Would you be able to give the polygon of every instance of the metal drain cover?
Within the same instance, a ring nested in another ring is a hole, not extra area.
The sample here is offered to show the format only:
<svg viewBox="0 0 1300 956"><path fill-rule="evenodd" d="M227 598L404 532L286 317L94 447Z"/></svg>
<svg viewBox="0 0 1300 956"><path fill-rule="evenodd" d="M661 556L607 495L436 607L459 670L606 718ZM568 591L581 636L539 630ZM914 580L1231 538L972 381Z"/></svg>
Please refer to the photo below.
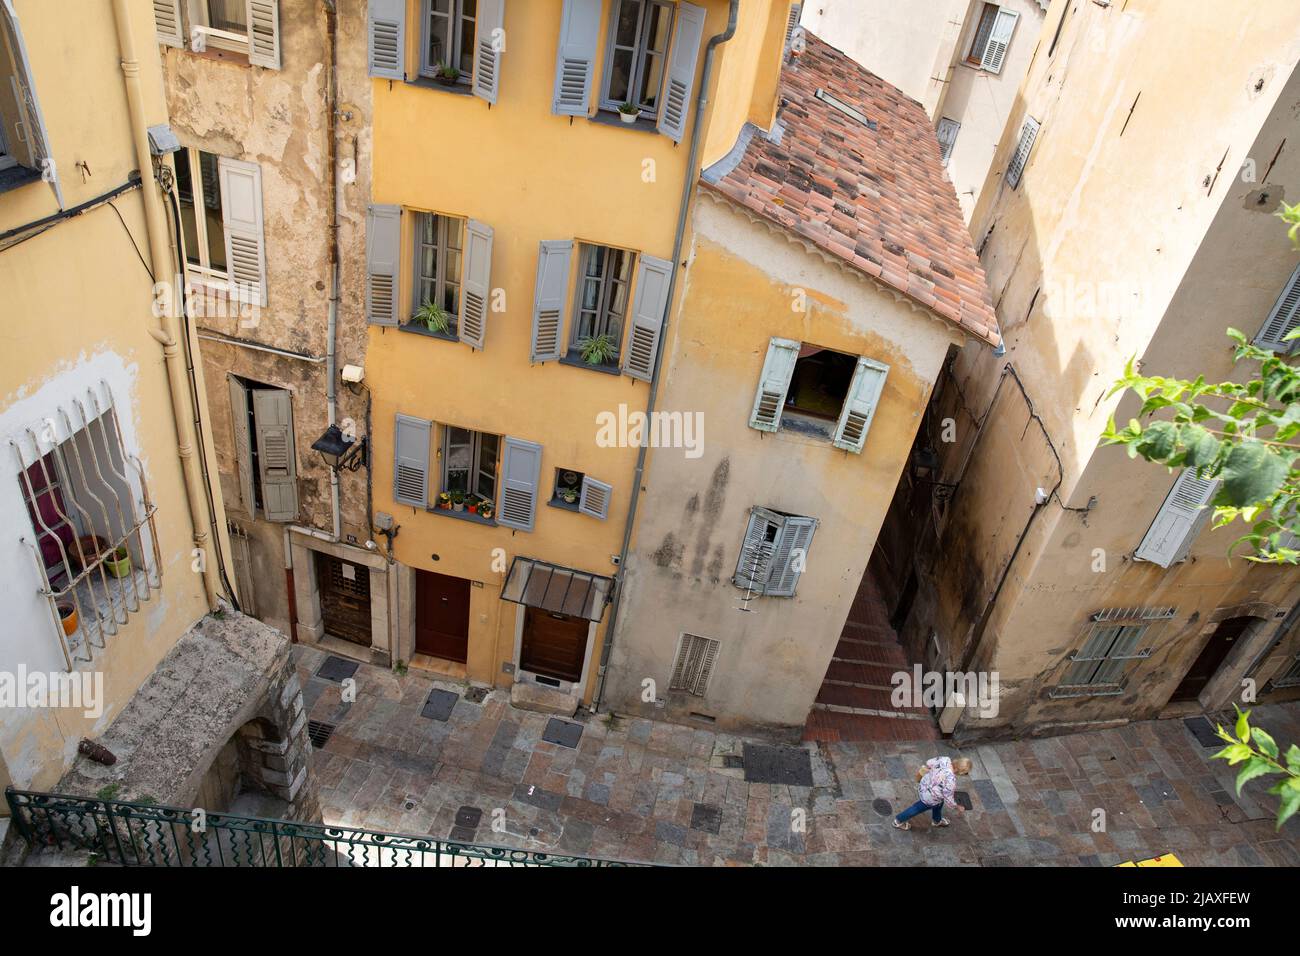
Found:
<svg viewBox="0 0 1300 956"><path fill-rule="evenodd" d="M323 663L316 673L318 677L335 682L340 682L345 679L354 676L359 666L358 662L331 655Z"/></svg>
<svg viewBox="0 0 1300 956"><path fill-rule="evenodd" d="M548 722L542 740L572 749L577 747L583 731L582 724L566 721L559 718L551 718Z"/></svg>
<svg viewBox="0 0 1300 956"><path fill-rule="evenodd" d="M490 692L490 688L474 686L466 690L463 696L466 701L476 704L482 704Z"/></svg>
<svg viewBox="0 0 1300 956"><path fill-rule="evenodd" d="M877 798L872 801L872 807L875 812L882 816L888 816L892 814L892 807L891 802L883 798Z"/></svg>
<svg viewBox="0 0 1300 956"><path fill-rule="evenodd" d="M722 818L722 811L719 806L699 803L694 803L691 822L691 829L703 831L716 835L720 833Z"/></svg>
<svg viewBox="0 0 1300 956"><path fill-rule="evenodd" d="M456 703L459 699L459 695L450 691L438 688L434 688L429 694L421 712L421 716L443 722L447 721L451 714Z"/></svg>
<svg viewBox="0 0 1300 956"><path fill-rule="evenodd" d="M1222 746L1223 742L1217 735L1214 727L1206 717L1202 716L1185 718L1183 722L1186 728L1195 738L1200 745L1205 748Z"/></svg>
<svg viewBox="0 0 1300 956"><path fill-rule="evenodd" d="M809 751L799 747L774 746L745 743L743 749L744 777L747 782L781 784L811 787L813 783Z"/></svg>
<svg viewBox="0 0 1300 956"><path fill-rule="evenodd" d="M323 748L332 734L337 729L335 724L319 721L308 720L308 733L310 741L314 749L319 749Z"/></svg>

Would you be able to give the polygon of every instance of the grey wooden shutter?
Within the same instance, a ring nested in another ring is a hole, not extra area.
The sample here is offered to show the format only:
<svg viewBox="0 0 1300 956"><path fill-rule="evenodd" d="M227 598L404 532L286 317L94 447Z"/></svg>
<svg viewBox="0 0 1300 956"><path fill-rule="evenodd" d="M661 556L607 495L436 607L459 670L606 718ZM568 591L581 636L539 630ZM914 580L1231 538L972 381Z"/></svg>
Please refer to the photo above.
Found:
<svg viewBox="0 0 1300 956"><path fill-rule="evenodd" d="M34 79L20 23L12 0L0 0L0 22L8 36L15 71L11 78L22 119L24 134L31 156L31 165L42 173L42 178L50 184L60 211L65 207L56 163L51 149L49 136L35 88Z"/></svg>
<svg viewBox="0 0 1300 956"><path fill-rule="evenodd" d="M678 6L677 17L666 81L666 94L658 125L659 131L676 142L680 142L684 135L688 119L705 21L705 9L690 3L682 2Z"/></svg>
<svg viewBox="0 0 1300 956"><path fill-rule="evenodd" d="M428 482L431 422L426 420L398 413L396 417L394 432L394 501L422 508L427 507L428 499Z"/></svg>
<svg viewBox="0 0 1300 956"><path fill-rule="evenodd" d="M673 268L672 263L652 256L643 255L637 260L636 285L631 312L631 323L622 370L631 377L646 381L651 378L659 345L660 335L668 304L669 287Z"/></svg>
<svg viewBox="0 0 1300 956"><path fill-rule="evenodd" d="M267 520L285 522L296 520L298 509L296 478L296 459L293 433L290 394L286 389L252 389L253 409L264 515Z"/></svg>
<svg viewBox="0 0 1300 956"><path fill-rule="evenodd" d="M1006 175L1006 181L1009 188L1013 189L1017 188L1021 179L1040 126L1034 118L1027 116L1022 126L1016 148L1009 163Z"/></svg>
<svg viewBox="0 0 1300 956"><path fill-rule="evenodd" d="M784 519L773 553L769 578L765 593L770 596L790 597L794 595L798 580L806 566L807 556L817 522L812 518L791 516Z"/></svg>
<svg viewBox="0 0 1300 956"><path fill-rule="evenodd" d="M955 142L960 129L960 123L944 116L939 122L937 129L937 138L940 148L941 161L944 165L948 165Z"/></svg>
<svg viewBox="0 0 1300 956"><path fill-rule="evenodd" d="M782 516L767 509L756 507L752 509L743 540L734 579L735 586L762 593L765 589L770 575L774 550L783 520Z"/></svg>
<svg viewBox="0 0 1300 956"><path fill-rule="evenodd" d="M219 157L218 162L226 259L230 291L245 302L267 306L266 262L260 168L257 164Z"/></svg>
<svg viewBox="0 0 1300 956"><path fill-rule="evenodd" d="M228 379L236 469L237 473L241 504L250 517L256 514L256 502L253 478L251 444L249 429L249 409L248 388L232 374Z"/></svg>
<svg viewBox="0 0 1300 956"><path fill-rule="evenodd" d="M791 3L787 16L787 21L784 40L784 51L788 54L791 48L796 30L799 26L801 16L802 6L801 2Z"/></svg>
<svg viewBox="0 0 1300 956"><path fill-rule="evenodd" d="M1004 8L999 10L981 58L981 68L996 74L1001 72L1007 50L1019 16L1016 12Z"/></svg>
<svg viewBox="0 0 1300 956"><path fill-rule="evenodd" d="M493 104L497 102L501 56L504 49L504 26L505 0L479 0L477 7L475 56L472 88L474 95Z"/></svg>
<svg viewBox="0 0 1300 956"><path fill-rule="evenodd" d="M683 690L695 696L705 697L707 686L716 658L719 641L683 633L679 642L669 686L669 690Z"/></svg>
<svg viewBox="0 0 1300 956"><path fill-rule="evenodd" d="M279 0L246 0L248 31L249 63L267 68L279 70L281 66L279 15Z"/></svg>
<svg viewBox="0 0 1300 956"><path fill-rule="evenodd" d="M581 116L588 115L595 60L600 36L601 0L564 0L561 19L556 61L553 102L553 113L558 115Z"/></svg>
<svg viewBox="0 0 1300 956"><path fill-rule="evenodd" d="M173 47L184 47L184 33L181 6L181 0L153 0L156 36L158 42Z"/></svg>
<svg viewBox="0 0 1300 956"><path fill-rule="evenodd" d="M1255 338L1254 343L1257 347L1285 354L1295 350L1296 340L1286 341L1285 336L1300 326L1300 267L1297 267L1280 294L1264 324Z"/></svg>
<svg viewBox="0 0 1300 956"><path fill-rule="evenodd" d="M525 531L533 531L535 521L542 450L542 446L532 442L506 436L503 442L504 447L501 472L502 488L496 519L499 524Z"/></svg>
<svg viewBox="0 0 1300 956"><path fill-rule="evenodd" d="M582 513L604 520L608 515L612 493L612 486L584 475L582 482L578 505L578 510Z"/></svg>
<svg viewBox="0 0 1300 956"><path fill-rule="evenodd" d="M535 363L559 359L563 350L562 340L563 314L568 291L573 245L572 240L545 240L540 242L532 326L530 357Z"/></svg>
<svg viewBox="0 0 1300 956"><path fill-rule="evenodd" d="M860 356L837 425L833 442L836 447L856 453L862 451L883 387L888 371L888 366Z"/></svg>
<svg viewBox="0 0 1300 956"><path fill-rule="evenodd" d="M493 244L493 230L488 226L471 218L467 223L458 325L459 339L475 349L483 349L485 342L487 317L491 298L491 263Z"/></svg>
<svg viewBox="0 0 1300 956"><path fill-rule="evenodd" d="M751 413L750 427L763 431L774 432L778 430L789 386L800 351L800 342L775 337L770 340Z"/></svg>
<svg viewBox="0 0 1300 956"><path fill-rule="evenodd" d="M369 76L400 80L404 80L406 0L368 0L368 72Z"/></svg>
<svg viewBox="0 0 1300 956"><path fill-rule="evenodd" d="M397 326L397 297L401 240L400 219L400 207L393 205L372 205L368 207L366 243L367 269L366 298L366 312L368 321L373 324Z"/></svg>
<svg viewBox="0 0 1300 956"><path fill-rule="evenodd" d="M1137 558L1166 567L1184 558L1207 511L1202 507L1211 500L1218 485L1218 481L1199 478L1193 469L1185 469L1179 475L1135 554Z"/></svg>

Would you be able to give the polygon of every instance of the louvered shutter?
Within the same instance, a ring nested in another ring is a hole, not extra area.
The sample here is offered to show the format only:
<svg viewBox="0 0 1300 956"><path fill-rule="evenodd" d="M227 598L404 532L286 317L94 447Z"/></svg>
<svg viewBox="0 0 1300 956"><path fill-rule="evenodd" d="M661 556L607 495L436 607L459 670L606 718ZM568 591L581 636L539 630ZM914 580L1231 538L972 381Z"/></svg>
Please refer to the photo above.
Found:
<svg viewBox="0 0 1300 956"><path fill-rule="evenodd" d="M951 155L960 127L960 123L945 117L940 119L937 129L937 138L940 148L941 161L946 166L949 162Z"/></svg>
<svg viewBox="0 0 1300 956"><path fill-rule="evenodd" d="M393 496L395 501L421 508L428 507L428 480L431 425L430 421L398 413L395 420L394 439L394 489Z"/></svg>
<svg viewBox="0 0 1300 956"><path fill-rule="evenodd" d="M588 113L595 59L600 35L601 0L564 0L556 59L553 104L553 114L585 117Z"/></svg>
<svg viewBox="0 0 1300 956"><path fill-rule="evenodd" d="M1285 341L1286 335L1295 330L1300 324L1300 267L1296 268L1253 342L1257 347L1285 354L1293 351L1297 341Z"/></svg>
<svg viewBox="0 0 1300 956"><path fill-rule="evenodd" d="M834 446L855 453L862 451L883 387L888 371L888 366L870 359L859 357L846 399L843 405L833 441Z"/></svg>
<svg viewBox="0 0 1300 956"><path fill-rule="evenodd" d="M768 583L765 592L768 596L790 597L794 595L798 579L806 568L807 556L816 525L814 518L790 516L785 518L774 547Z"/></svg>
<svg viewBox="0 0 1300 956"><path fill-rule="evenodd" d="M1001 72L1007 50L1019 16L1016 12L1002 8L997 15L981 59L981 68L996 74Z"/></svg>
<svg viewBox="0 0 1300 956"><path fill-rule="evenodd" d="M603 520L607 518L612 494L612 486L603 482L584 476L582 482L578 505L578 510L583 513Z"/></svg>
<svg viewBox="0 0 1300 956"><path fill-rule="evenodd" d="M672 271L671 262L643 254L638 260L636 274L636 285L631 312L631 323L622 370L629 376L648 382L653 373L662 327L666 312Z"/></svg>
<svg viewBox="0 0 1300 956"><path fill-rule="evenodd" d="M246 0L248 31L249 63L263 67L279 70L281 65L280 56L279 0Z"/></svg>
<svg viewBox="0 0 1300 956"><path fill-rule="evenodd" d="M683 1L679 6L666 82L666 94L658 126L659 131L676 142L680 142L684 135L689 115L698 59L705 21L705 9Z"/></svg>
<svg viewBox="0 0 1300 956"><path fill-rule="evenodd" d="M401 239L400 226L400 207L393 205L372 205L368 207L366 243L367 271L366 294L366 312L368 321L373 324L397 326L397 295Z"/></svg>
<svg viewBox="0 0 1300 956"><path fill-rule="evenodd" d="M241 504L250 517L255 515L256 509L252 464L251 443L249 431L249 409L248 388L234 376L229 376L228 380L236 465Z"/></svg>
<svg viewBox="0 0 1300 956"><path fill-rule="evenodd" d="M25 138L31 154L31 165L42 173L42 178L50 184L60 210L65 208L56 163L51 150L49 135L44 121L20 24L12 0L0 0L0 12L3 26L8 37L15 69L11 79L17 97Z"/></svg>
<svg viewBox="0 0 1300 956"><path fill-rule="evenodd" d="M784 40L784 50L788 54L791 48L793 39L800 22L802 6L802 2L796 2L791 4L787 17L787 22Z"/></svg>
<svg viewBox="0 0 1300 956"><path fill-rule="evenodd" d="M532 326L530 357L535 363L559 359L563 351L562 342L563 311L568 291L573 245L571 240L545 240L540 243Z"/></svg>
<svg viewBox="0 0 1300 956"><path fill-rule="evenodd" d="M492 104L497 102L499 83L499 74L504 41L504 24L505 0L479 0L477 8L476 39L473 82L472 87L474 95Z"/></svg>
<svg viewBox="0 0 1300 956"><path fill-rule="evenodd" d="M285 522L296 520L298 509L296 478L296 460L292 424L290 393L282 389L252 389L252 397L264 515L267 520Z"/></svg>
<svg viewBox="0 0 1300 956"><path fill-rule="evenodd" d="M1135 554L1137 558L1167 567L1183 558L1190 546L1195 533L1199 528L1204 505L1210 501L1218 485L1218 481L1199 478L1193 469L1185 469L1179 475Z"/></svg>
<svg viewBox="0 0 1300 956"><path fill-rule="evenodd" d="M1146 624L1131 624L1120 626L1114 640L1106 650L1106 660L1100 662L1092 678L1091 683L1104 685L1121 683L1124 676L1125 669L1139 650L1139 643L1148 628Z"/></svg>
<svg viewBox="0 0 1300 956"><path fill-rule="evenodd" d="M521 530L532 531L534 527L542 449L542 445L508 436L504 438L504 448L501 471L502 487L496 521L500 524Z"/></svg>
<svg viewBox="0 0 1300 956"><path fill-rule="evenodd" d="M229 291L243 302L267 305L266 265L260 168L257 164L219 157L218 164Z"/></svg>
<svg viewBox="0 0 1300 956"><path fill-rule="evenodd" d="M368 0L368 74L373 77L404 80L406 0Z"/></svg>
<svg viewBox="0 0 1300 956"><path fill-rule="evenodd" d="M184 47L184 35L181 5L181 0L153 0L153 8L155 20L156 37L158 42L173 47Z"/></svg>
<svg viewBox="0 0 1300 956"><path fill-rule="evenodd" d="M1026 117L1022 126L1016 148L1009 163L1006 175L1006 182L1010 189L1017 189L1038 132L1041 126L1033 117Z"/></svg>
<svg viewBox="0 0 1300 956"><path fill-rule="evenodd" d="M487 225L472 219L467 221L459 319L458 324L459 340L476 349L483 349L485 342L487 317L491 298L491 263L493 244L493 230Z"/></svg>
<svg viewBox="0 0 1300 956"><path fill-rule="evenodd" d="M705 696L709 678L715 662L719 642L689 634L683 634L680 640L669 687L670 690L683 690L696 696Z"/></svg>
<svg viewBox="0 0 1300 956"><path fill-rule="evenodd" d="M775 337L770 340L751 414L750 427L764 431L774 432L778 430L789 386L800 351L800 342Z"/></svg>
<svg viewBox="0 0 1300 956"><path fill-rule="evenodd" d="M763 593L771 572L773 555L783 519L780 515L766 509L755 507L751 512L743 540L734 580L735 586Z"/></svg>

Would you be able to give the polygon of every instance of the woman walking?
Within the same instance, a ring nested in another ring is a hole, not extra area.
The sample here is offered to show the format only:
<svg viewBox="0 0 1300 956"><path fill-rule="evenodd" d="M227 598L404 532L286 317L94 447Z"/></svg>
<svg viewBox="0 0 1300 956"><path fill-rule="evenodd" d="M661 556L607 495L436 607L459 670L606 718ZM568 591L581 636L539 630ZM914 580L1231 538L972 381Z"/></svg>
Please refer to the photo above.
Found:
<svg viewBox="0 0 1300 956"><path fill-rule="evenodd" d="M929 759L918 773L920 777L918 787L919 800L894 818L893 827L903 830L910 829L909 819L927 810L931 812L934 827L945 827L950 824L942 815L945 804L961 813L966 811L953 799L956 788L956 775L970 774L972 764L969 758L951 759L945 756Z"/></svg>

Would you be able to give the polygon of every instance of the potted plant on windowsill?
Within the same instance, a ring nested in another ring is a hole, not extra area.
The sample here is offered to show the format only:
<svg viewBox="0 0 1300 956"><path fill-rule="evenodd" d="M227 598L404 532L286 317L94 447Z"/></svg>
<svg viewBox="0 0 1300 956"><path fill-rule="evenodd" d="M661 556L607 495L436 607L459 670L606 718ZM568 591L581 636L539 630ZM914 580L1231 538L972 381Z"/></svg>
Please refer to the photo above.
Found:
<svg viewBox="0 0 1300 956"><path fill-rule="evenodd" d="M578 344L579 355L586 364L594 366L611 365L617 355L617 345L611 337L605 333L581 339Z"/></svg>
<svg viewBox="0 0 1300 956"><path fill-rule="evenodd" d="M477 511L478 516L486 520L492 520L494 513L494 508L491 502L483 501L479 503Z"/></svg>
<svg viewBox="0 0 1300 956"><path fill-rule="evenodd" d="M451 493L451 499L453 510L460 513L464 510L467 496L464 492L457 491Z"/></svg>
<svg viewBox="0 0 1300 956"><path fill-rule="evenodd" d="M452 505L450 492L441 492L438 497L438 507L443 510L449 510Z"/></svg>
<svg viewBox="0 0 1300 956"><path fill-rule="evenodd" d="M451 335L450 314L440 306L430 301L426 301L415 313L412 318L412 323L424 326L428 331L443 335Z"/></svg>
<svg viewBox="0 0 1300 956"><path fill-rule="evenodd" d="M579 495L578 489L571 487L561 487L558 492L562 500L568 505L572 505L577 502Z"/></svg>
<svg viewBox="0 0 1300 956"><path fill-rule="evenodd" d="M625 102L618 107L618 111L621 121L625 124L633 124L640 118L640 108L631 102Z"/></svg>
<svg viewBox="0 0 1300 956"><path fill-rule="evenodd" d="M456 84L459 80L460 72L457 68L446 63L439 63L436 69L435 78L440 84L451 86Z"/></svg>
<svg viewBox="0 0 1300 956"><path fill-rule="evenodd" d="M61 602L57 607L62 628L65 636L71 637L78 629L78 615L75 605L70 602Z"/></svg>
<svg viewBox="0 0 1300 956"><path fill-rule="evenodd" d="M124 546L119 546L105 559L105 567L112 576L120 579L129 576L132 569L132 565L129 550Z"/></svg>

